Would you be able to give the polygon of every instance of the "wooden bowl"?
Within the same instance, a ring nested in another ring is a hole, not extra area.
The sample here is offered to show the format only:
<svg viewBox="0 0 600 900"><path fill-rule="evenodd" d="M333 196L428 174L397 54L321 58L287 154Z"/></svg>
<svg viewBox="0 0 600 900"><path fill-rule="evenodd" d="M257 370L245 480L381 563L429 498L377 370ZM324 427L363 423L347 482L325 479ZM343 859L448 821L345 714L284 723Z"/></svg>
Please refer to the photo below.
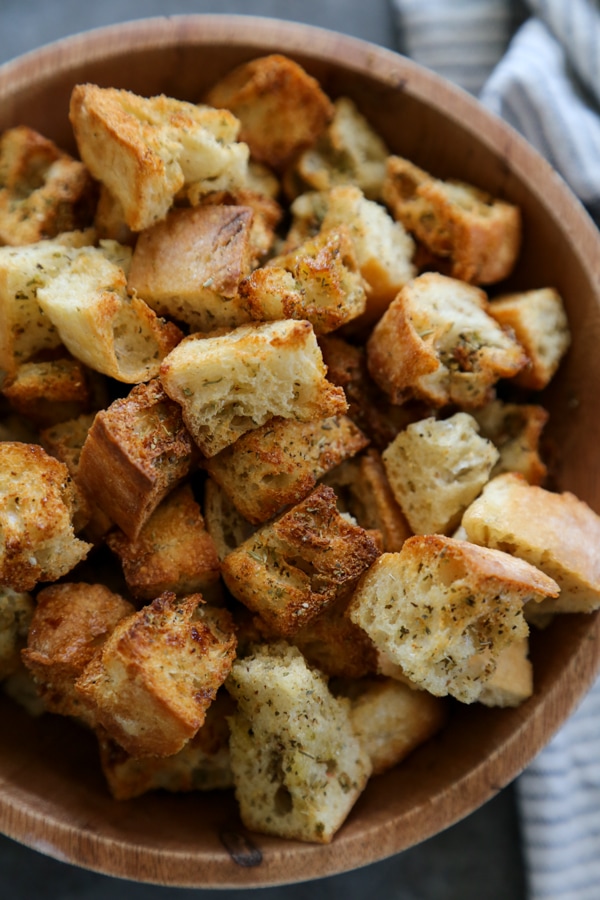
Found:
<svg viewBox="0 0 600 900"><path fill-rule="evenodd" d="M27 123L69 149L75 149L66 112L72 86L84 80L150 95L162 92L183 99L198 101L206 87L238 63L275 50L291 55L319 79L328 93L351 95L393 149L442 177L459 177L519 204L524 214L524 248L511 285L523 288L555 285L566 301L575 341L549 397L552 435L559 453L559 487L571 490L600 512L600 418L596 412L600 379L600 243L595 227L556 174L522 139L461 92L403 58L384 49L324 30L271 20L224 16L184 16L142 21L106 28L58 42L0 68L0 128ZM34 720L6 699L1 700L0 777L0 827L5 834L56 858L108 874L160 884L203 887L267 886L330 875L384 858L429 837L471 812L513 779L542 748L584 695L598 667L600 626L597 615L573 615L532 637L535 695L519 708L505 710L456 706L446 729L392 772L373 779L333 842L325 847L244 833L230 793L177 796L158 793L127 802L112 801L102 781L93 738L73 723L49 716Z"/></svg>

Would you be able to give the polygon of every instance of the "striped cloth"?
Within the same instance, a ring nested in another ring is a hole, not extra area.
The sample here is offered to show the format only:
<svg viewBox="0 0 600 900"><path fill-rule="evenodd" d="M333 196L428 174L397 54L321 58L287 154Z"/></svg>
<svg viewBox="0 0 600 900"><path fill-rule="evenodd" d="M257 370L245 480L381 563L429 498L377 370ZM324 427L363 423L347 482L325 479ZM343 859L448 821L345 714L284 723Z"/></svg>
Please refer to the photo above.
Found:
<svg viewBox="0 0 600 900"><path fill-rule="evenodd" d="M397 20L399 50L478 96L484 104L522 133L555 166L600 226L600 0L432 0L391 0ZM600 684L599 680L574 714L516 782L521 819L530 900L600 900Z"/></svg>

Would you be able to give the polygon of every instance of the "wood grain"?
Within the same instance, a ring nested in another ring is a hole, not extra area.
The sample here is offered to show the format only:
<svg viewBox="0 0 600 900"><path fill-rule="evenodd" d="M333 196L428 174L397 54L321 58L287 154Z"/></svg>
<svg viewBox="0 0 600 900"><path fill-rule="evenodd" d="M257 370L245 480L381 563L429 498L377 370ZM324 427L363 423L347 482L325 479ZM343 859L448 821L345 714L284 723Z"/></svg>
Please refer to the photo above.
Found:
<svg viewBox="0 0 600 900"><path fill-rule="evenodd" d="M392 148L439 175L463 178L521 205L524 217L525 249L510 286L525 288L555 285L565 299L575 337L558 382L548 394L552 435L557 451L557 486L573 491L600 513L600 417L597 413L600 376L600 242L593 224L556 174L521 138L459 91L396 54L353 39L306 26L248 17L188 16L139 21L64 40L0 68L0 128L25 122L73 150L67 111L72 85L82 81L124 87L149 95L161 92L198 101L209 84L237 63L273 50L290 54L318 77L331 95L352 95ZM536 695L517 710L493 710L455 705L447 728L391 773L375 778L330 846L314 846L244 833L230 794L175 796L157 794L118 804L110 798L100 775L93 738L77 725L50 717L32 720L6 699L0 700L0 828L6 834L51 856L105 873L146 882L193 887L267 886L335 874L385 857L421 841L468 814L513 779L529 763L576 706L594 678L599 663L600 625L597 615L565 617L533 638Z"/></svg>

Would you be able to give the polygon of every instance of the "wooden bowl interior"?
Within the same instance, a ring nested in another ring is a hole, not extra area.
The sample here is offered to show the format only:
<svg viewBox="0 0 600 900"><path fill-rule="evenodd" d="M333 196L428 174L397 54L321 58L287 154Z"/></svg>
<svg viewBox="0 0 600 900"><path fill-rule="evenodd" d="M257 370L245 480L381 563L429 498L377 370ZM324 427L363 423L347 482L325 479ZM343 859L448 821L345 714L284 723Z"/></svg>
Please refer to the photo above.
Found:
<svg viewBox="0 0 600 900"><path fill-rule="evenodd" d="M594 227L551 169L503 124L490 117L468 97L397 55L343 36L289 23L236 17L191 16L138 22L101 30L45 48L0 69L0 129L20 123L30 124L68 149L74 149L67 113L71 87L82 81L127 88L149 96L160 92L197 102L214 80L239 62L275 50L290 54L316 76L331 95L351 95L394 150L437 174L465 179L521 205L524 218L524 249L510 287L556 286L565 299L574 335L573 345L549 398L557 486L574 492L600 512L599 420L594 405L600 383L599 243ZM94 739L75 724L48 716L35 721L5 698L0 700L3 734L0 743L0 827L6 834L55 857L113 875L163 884L203 887L263 886L329 875L380 859L422 840L469 813L516 776L549 739L589 686L597 668L599 635L598 616L568 616L533 637L532 646L536 686L535 697L514 711L455 705L447 728L392 772L373 779L331 846L315 846L244 833L231 794L172 796L160 793L121 803L111 800L100 773Z"/></svg>

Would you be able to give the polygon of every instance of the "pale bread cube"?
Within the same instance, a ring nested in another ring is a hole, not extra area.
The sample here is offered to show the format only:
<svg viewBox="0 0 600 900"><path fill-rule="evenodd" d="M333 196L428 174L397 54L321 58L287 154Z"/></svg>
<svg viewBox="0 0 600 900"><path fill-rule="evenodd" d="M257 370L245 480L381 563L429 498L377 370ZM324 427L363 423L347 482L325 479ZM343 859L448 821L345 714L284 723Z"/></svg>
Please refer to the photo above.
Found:
<svg viewBox="0 0 600 900"><path fill-rule="evenodd" d="M207 478L204 487L204 514L207 530L214 543L219 561L221 561L247 539L256 530L240 512L220 486L212 478Z"/></svg>
<svg viewBox="0 0 600 900"><path fill-rule="evenodd" d="M499 457L498 451L491 442L478 434L478 426L474 418L467 413L460 412L447 419L439 420L431 417L410 425L396 437L381 456L391 489L413 532L419 534L450 533L459 525L462 515L488 481L492 470Z"/></svg>
<svg viewBox="0 0 600 900"><path fill-rule="evenodd" d="M533 695L533 667L528 657L529 643L528 638L523 638L517 642L512 643L503 649L499 655L496 668L494 672L485 684L477 701L489 707L516 707Z"/></svg>
<svg viewBox="0 0 600 900"><path fill-rule="evenodd" d="M491 477L506 472L516 472L522 474L530 484L542 484L547 476L547 467L540 455L540 438L544 427L549 417L547 410L539 405L504 402L500 400L495 400L480 409L470 411L479 426L481 435L494 443L500 455L491 473Z"/></svg>
<svg viewBox="0 0 600 900"><path fill-rule="evenodd" d="M399 553L382 555L364 576L350 604L349 613L353 621L364 629L376 645L416 685L438 696L450 695L467 704L477 700L483 686L495 670L500 652L508 645L528 635L528 627L523 615L523 606L529 601L558 595L558 587L552 579L531 565L506 553L438 535L409 537Z"/></svg>
<svg viewBox="0 0 600 900"><path fill-rule="evenodd" d="M227 689L237 701L237 711L231 718L231 762L242 822L250 830L297 840L329 843L346 818L365 786L371 771L369 758L353 731L348 701L332 695L322 674L309 668L300 652L284 644L258 647L255 654L235 662L227 682Z"/></svg>

